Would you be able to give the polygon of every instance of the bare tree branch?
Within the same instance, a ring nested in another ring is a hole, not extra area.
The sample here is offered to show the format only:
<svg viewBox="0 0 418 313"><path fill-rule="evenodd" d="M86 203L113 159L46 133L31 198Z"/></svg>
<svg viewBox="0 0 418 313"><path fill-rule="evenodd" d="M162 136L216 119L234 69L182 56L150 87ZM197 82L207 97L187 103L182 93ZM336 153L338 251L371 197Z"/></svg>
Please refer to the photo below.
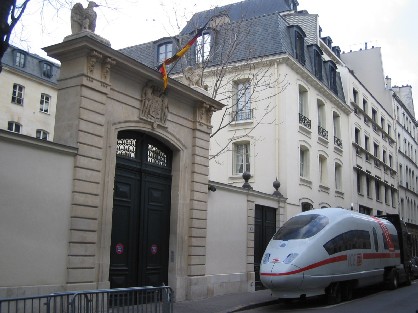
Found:
<svg viewBox="0 0 418 313"><path fill-rule="evenodd" d="M2 0L0 3L0 34L1 38L0 49L0 60L2 59L4 54L7 50L9 46L10 38L13 29L16 25L22 16L30 0L24 0L21 4L17 4L17 0ZM2 67L0 63L0 71L1 73Z"/></svg>
<svg viewBox="0 0 418 313"><path fill-rule="evenodd" d="M245 27L241 24L245 21L230 22L226 14L222 21L222 13L220 18L213 23L209 24L212 37L211 47L209 56L193 67L200 73L202 87L207 83L211 97L225 104L224 110L216 113L216 121L211 132L211 152L210 159L214 160L229 149L231 143L244 138L248 138L260 124L265 123L277 105L273 102L277 95L284 91L289 84L286 76L276 76L273 63L267 58L260 57L253 59L254 52L258 47L253 43L249 43L248 39L253 31L252 27ZM252 123L240 128L238 132L228 127L245 118L250 118ZM222 134L222 141L217 138L226 128L230 129L227 138ZM193 55L188 63L194 64ZM240 59L237 59L237 53L241 53ZM247 55L241 55L245 50ZM195 50L199 53L199 46ZM195 24L196 29L200 26ZM273 123L275 116L270 122ZM256 111L258 116L254 115Z"/></svg>

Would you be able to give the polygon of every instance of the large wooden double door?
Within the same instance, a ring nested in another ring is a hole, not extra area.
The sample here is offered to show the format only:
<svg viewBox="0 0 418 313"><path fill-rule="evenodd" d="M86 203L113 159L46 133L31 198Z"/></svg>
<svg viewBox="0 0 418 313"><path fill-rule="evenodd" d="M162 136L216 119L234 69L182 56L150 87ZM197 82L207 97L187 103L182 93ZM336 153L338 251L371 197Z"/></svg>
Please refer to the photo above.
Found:
<svg viewBox="0 0 418 313"><path fill-rule="evenodd" d="M117 157L114 187L110 257L110 264L109 277L111 288L115 288L139 286L159 286L163 284L167 285L168 274L170 209L171 203L171 167L172 153L164 144L145 134L126 131L120 133L118 137Z"/></svg>

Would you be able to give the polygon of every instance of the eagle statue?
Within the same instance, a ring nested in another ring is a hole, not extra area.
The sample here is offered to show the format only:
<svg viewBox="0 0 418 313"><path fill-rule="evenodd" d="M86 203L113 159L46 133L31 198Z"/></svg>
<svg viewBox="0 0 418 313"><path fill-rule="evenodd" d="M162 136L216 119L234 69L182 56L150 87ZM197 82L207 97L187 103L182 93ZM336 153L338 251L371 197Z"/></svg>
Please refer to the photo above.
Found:
<svg viewBox="0 0 418 313"><path fill-rule="evenodd" d="M76 3L73 7L71 11L71 24L72 34L75 34L84 30L88 30L93 32L95 31L97 14L94 10L94 8L99 6L94 1L89 1L87 8L83 8L82 3Z"/></svg>

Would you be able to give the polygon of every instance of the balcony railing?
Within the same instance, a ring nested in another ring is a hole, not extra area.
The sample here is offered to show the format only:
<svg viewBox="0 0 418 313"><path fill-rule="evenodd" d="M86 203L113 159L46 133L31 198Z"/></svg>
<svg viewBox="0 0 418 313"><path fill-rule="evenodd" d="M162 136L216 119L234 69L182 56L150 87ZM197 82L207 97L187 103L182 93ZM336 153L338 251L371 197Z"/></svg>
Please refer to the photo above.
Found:
<svg viewBox="0 0 418 313"><path fill-rule="evenodd" d="M328 131L322 127L320 126L318 126L318 134L322 137L328 140Z"/></svg>
<svg viewBox="0 0 418 313"><path fill-rule="evenodd" d="M369 121L368 117L364 116L364 122L367 126L368 125Z"/></svg>
<svg viewBox="0 0 418 313"><path fill-rule="evenodd" d="M339 138L335 136L334 137L334 144L340 148L341 148L343 147L342 142L343 141Z"/></svg>
<svg viewBox="0 0 418 313"><path fill-rule="evenodd" d="M252 120L253 118L253 109L246 109L248 110L234 111L231 114L231 120L236 122L239 121L243 121Z"/></svg>
<svg viewBox="0 0 418 313"><path fill-rule="evenodd" d="M299 113L299 124L300 124L306 127L306 128L311 129L311 120L305 116Z"/></svg>

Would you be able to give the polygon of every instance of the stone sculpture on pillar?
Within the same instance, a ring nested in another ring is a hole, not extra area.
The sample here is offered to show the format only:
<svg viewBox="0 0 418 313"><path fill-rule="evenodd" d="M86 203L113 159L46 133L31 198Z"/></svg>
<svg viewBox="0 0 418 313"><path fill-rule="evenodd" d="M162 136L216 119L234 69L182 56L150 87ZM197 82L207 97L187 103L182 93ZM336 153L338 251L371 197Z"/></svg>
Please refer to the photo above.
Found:
<svg viewBox="0 0 418 313"><path fill-rule="evenodd" d="M95 32L96 24L97 14L93 9L99 6L94 1L90 1L87 8L83 8L82 3L76 3L73 7L71 11L71 26L72 34L78 33L84 30L89 30L87 31Z"/></svg>
<svg viewBox="0 0 418 313"><path fill-rule="evenodd" d="M89 1L87 8L84 8L81 3L76 3L73 7L71 11L71 28L72 34L65 37L63 41L66 41L85 36L91 38L104 44L110 47L111 46L110 41L100 36L95 33L96 25L97 14L93 9L100 6L93 1Z"/></svg>

